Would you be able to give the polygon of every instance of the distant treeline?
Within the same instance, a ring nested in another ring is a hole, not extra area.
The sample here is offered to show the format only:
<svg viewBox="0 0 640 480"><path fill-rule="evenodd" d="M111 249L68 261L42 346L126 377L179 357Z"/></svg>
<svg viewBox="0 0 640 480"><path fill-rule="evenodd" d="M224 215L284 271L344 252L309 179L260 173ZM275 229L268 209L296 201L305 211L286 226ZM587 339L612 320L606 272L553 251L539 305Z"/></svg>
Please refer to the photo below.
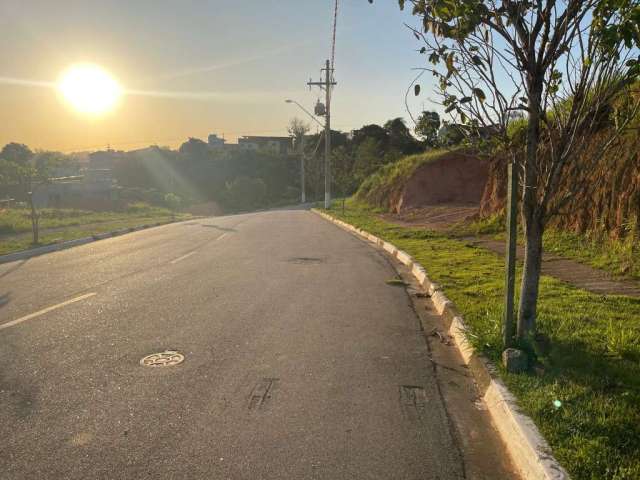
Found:
<svg viewBox="0 0 640 480"><path fill-rule="evenodd" d="M292 152L277 154L267 151L212 147L202 140L191 138L175 150L166 147L152 146L137 151L123 152L111 150L93 153L81 158L76 154L68 155L56 152L32 151L25 145L13 143L6 145L0 153L0 198L24 188L24 176L17 174L24 168L31 169L29 181L53 181L57 178L83 174L88 169L110 170L123 195L132 200L158 204L164 202L168 193L178 196L182 206L213 201L227 211L246 209L296 202L300 199L300 175L301 155L305 154L306 191L308 200L321 199L324 191L324 134L305 135L303 146L298 144ZM382 126L370 124L348 134L332 130L332 163L334 191L339 195L352 193L364 178L383 165L396 161L405 155L424 151L428 142L417 140L401 118L395 118Z"/></svg>

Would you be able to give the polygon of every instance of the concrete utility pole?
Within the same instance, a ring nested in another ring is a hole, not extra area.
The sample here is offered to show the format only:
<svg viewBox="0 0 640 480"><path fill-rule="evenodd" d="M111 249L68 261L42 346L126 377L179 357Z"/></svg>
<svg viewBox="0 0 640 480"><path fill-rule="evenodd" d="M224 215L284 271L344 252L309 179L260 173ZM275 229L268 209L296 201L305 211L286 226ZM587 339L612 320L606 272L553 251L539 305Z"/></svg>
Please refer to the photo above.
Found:
<svg viewBox="0 0 640 480"><path fill-rule="evenodd" d="M506 259L505 264L505 295L504 308L503 331L503 339L504 347L508 348L513 346L515 329L514 308L515 287L517 234L517 206L518 184L518 173L515 161L511 161L508 166L507 215L506 221L507 225Z"/></svg>
<svg viewBox="0 0 640 480"><path fill-rule="evenodd" d="M305 134L302 134L300 138L300 144L301 166L301 202L302 204L306 203L306 196L305 173L305 152L304 150Z"/></svg>
<svg viewBox="0 0 640 480"><path fill-rule="evenodd" d="M325 77L324 81L316 82L309 81L308 86L319 86L320 88L324 88L326 96L325 113L324 111L325 121L325 196L324 207L328 209L331 205L331 167L330 163L331 147L331 136L330 121L331 117L330 113L331 93L331 88L337 84L333 80L333 70L330 61L326 59L326 67L320 71L325 72Z"/></svg>
<svg viewBox="0 0 640 480"><path fill-rule="evenodd" d="M326 66L325 70L326 74L325 81L326 105L325 122L325 205L325 209L331 208L331 167L330 163L331 147L331 136L330 121L331 117L330 112L330 91L331 87L330 82L331 76L330 61L326 59Z"/></svg>
<svg viewBox="0 0 640 480"><path fill-rule="evenodd" d="M305 133L300 138L300 145L299 150L301 157L301 199L302 203L306 203L306 196L305 173L305 160L304 141ZM289 99L285 99L285 103L298 105L297 106L314 121L324 128L324 125L312 114L299 103L297 101Z"/></svg>

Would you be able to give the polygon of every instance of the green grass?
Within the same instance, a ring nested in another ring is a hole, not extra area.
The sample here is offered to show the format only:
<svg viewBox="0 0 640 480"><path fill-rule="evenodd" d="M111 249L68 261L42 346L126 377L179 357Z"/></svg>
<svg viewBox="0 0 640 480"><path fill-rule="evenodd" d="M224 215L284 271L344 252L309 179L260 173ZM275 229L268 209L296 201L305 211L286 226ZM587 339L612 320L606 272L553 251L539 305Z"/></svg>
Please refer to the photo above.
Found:
<svg viewBox="0 0 640 480"><path fill-rule="evenodd" d="M165 223L174 220L173 213L166 209L149 206L145 204L134 204L125 211L119 212L99 212L65 209L44 209L40 211L40 241L38 246L76 239L120 229L161 222ZM31 223L28 209L7 209L0 211L0 255L34 247L31 236ZM174 219L181 220L190 218L189 214L177 214Z"/></svg>
<svg viewBox="0 0 640 480"><path fill-rule="evenodd" d="M637 238L630 234L620 239L614 239L605 234L592 232L583 234L578 234L552 226L546 228L543 241L545 252L580 262L624 278L640 279L640 243ZM451 234L456 236L475 235L488 235L496 239L505 239L505 223L503 214L495 214L489 217L466 224L453 226ZM518 234L518 242L523 245L523 237L521 229ZM636 228L630 228L631 232Z"/></svg>
<svg viewBox="0 0 640 480"><path fill-rule="evenodd" d="M501 370L501 375L526 413L532 417L551 446L556 456L575 479L605 479L616 480L640 478L640 300L621 296L604 297L580 290L550 277L542 276L539 308L539 330L550 338L553 347L547 357L540 359L544 366L544 372L540 374L511 375ZM458 306L471 330L470 341L497 364L502 349L500 340L504 271L504 264L496 255L447 236L422 229L400 227L379 219L373 210L350 200L344 217L337 206L331 213L392 243L409 253L423 265L432 279L443 286L448 296ZM554 404L557 399L562 403L558 409Z"/></svg>
<svg viewBox="0 0 640 480"><path fill-rule="evenodd" d="M545 234L544 239L544 247L547 252L573 259L610 272L616 275L631 278L640 279L640 246L637 239L630 235L623 239L612 239L605 235L587 234L581 235L553 228L549 228Z"/></svg>

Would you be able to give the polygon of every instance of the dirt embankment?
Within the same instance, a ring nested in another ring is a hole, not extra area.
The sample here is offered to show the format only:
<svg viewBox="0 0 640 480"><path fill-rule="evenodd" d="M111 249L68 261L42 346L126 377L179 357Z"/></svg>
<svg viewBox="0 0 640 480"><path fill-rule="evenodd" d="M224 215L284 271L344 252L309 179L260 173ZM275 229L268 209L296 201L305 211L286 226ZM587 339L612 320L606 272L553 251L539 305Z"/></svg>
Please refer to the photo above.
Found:
<svg viewBox="0 0 640 480"><path fill-rule="evenodd" d="M636 235L640 233L638 222L640 215L640 138L636 135L629 135L619 141L602 156L598 147L605 141L606 132L594 137L592 146L563 172L563 180L557 193L552 199L552 203L563 201L558 214L552 218L551 224L578 233L593 232L606 233L613 238L619 238L631 234ZM504 160L494 159L489 168L489 177L481 201L480 216L487 216L501 211L504 207L506 196L506 164Z"/></svg>
<svg viewBox="0 0 640 480"><path fill-rule="evenodd" d="M472 205L480 203L488 179L490 162L473 154L460 152L452 152L444 155L435 160L420 166L407 180L404 186L391 201L392 210L397 213L412 209L433 205L447 204Z"/></svg>

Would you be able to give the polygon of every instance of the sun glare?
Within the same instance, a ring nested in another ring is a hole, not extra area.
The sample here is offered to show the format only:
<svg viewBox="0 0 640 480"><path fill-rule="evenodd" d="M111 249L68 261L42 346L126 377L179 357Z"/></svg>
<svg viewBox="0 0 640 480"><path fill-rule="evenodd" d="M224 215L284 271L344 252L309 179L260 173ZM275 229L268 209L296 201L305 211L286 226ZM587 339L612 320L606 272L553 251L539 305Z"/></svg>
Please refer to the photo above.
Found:
<svg viewBox="0 0 640 480"><path fill-rule="evenodd" d="M100 115L113 109L117 104L122 93L122 89L116 80L106 71L97 65L82 64L71 67L61 75L58 84L58 89L64 99L79 112L92 115Z"/></svg>

